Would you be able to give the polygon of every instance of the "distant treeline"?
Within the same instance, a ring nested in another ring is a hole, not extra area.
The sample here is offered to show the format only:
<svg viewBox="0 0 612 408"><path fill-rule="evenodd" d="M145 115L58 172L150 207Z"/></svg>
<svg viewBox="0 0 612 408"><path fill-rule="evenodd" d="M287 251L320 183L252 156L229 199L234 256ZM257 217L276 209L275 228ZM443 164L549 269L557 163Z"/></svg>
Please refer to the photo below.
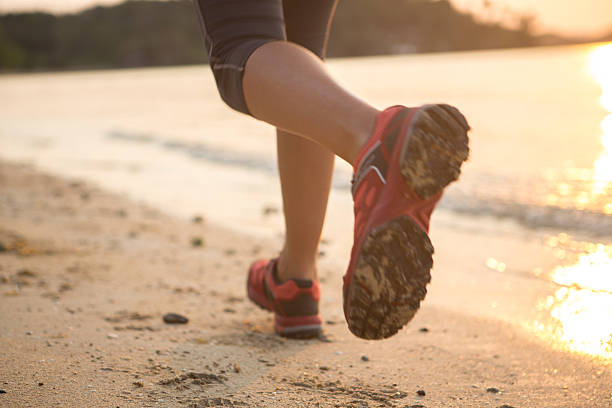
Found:
<svg viewBox="0 0 612 408"><path fill-rule="evenodd" d="M205 63L207 59L192 0L158 1L139 0L126 2L112 7L94 7L76 14L56 15L38 12L32 13L7 14L0 16L0 70L31 70L129 67ZM529 18L522 18L519 29L509 29L496 24L479 22L472 15L459 12L446 0L340 0L333 24L328 50L328 57L353 56L517 47L571 42L558 37L537 37L531 34Z"/></svg>

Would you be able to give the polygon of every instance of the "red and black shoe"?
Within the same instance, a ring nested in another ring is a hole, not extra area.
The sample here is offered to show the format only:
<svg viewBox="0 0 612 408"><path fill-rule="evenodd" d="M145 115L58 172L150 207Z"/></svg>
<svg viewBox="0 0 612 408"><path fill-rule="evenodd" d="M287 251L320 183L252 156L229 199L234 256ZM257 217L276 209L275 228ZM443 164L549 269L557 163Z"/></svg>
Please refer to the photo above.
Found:
<svg viewBox="0 0 612 408"><path fill-rule="evenodd" d="M264 309L275 312L275 332L282 336L292 338L309 338L318 336L321 332L321 320L318 314L318 304L320 296L320 286L318 281L299 279L290 279L284 282L279 282L277 275L277 259L270 260L260 260L253 263L248 271L247 288L248 297L256 304Z"/></svg>
<svg viewBox="0 0 612 408"><path fill-rule="evenodd" d="M380 339L392 336L413 318L426 294L426 286L430 281L430 270L433 264L432 256L434 251L428 235L430 216L445 187L459 177L461 164L468 158L469 152L467 132L470 128L463 115L455 108L448 105L427 105L417 108L395 106L387 109L378 116L374 133L359 154L355 163L352 189L355 218L354 242L349 266L344 278L344 312L349 328L356 336L367 339Z"/></svg>

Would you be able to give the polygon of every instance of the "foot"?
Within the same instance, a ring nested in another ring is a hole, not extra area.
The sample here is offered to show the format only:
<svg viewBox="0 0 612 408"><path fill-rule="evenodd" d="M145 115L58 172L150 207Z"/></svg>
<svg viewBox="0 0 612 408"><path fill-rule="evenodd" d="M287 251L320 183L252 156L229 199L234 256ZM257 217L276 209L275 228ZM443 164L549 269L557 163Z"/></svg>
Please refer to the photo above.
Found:
<svg viewBox="0 0 612 408"><path fill-rule="evenodd" d="M318 314L318 304L320 296L320 286L317 280L291 279L280 282L277 276L277 259L270 260L260 260L253 263L248 271L247 288L248 297L256 304L266 310L274 312L275 318L275 332L282 336L292 338L309 338L318 336L321 331L321 320Z"/></svg>
<svg viewBox="0 0 612 408"><path fill-rule="evenodd" d="M355 162L352 192L354 200L355 225L353 246L349 266L344 278L344 312L349 328L356 336L367 339L382 339L392 336L413 318L426 294L426 286L429 282L434 250L428 236L430 216L445 187L459 177L461 164L468 158L469 150L467 133L469 126L462 114L456 108L446 105L426 105L418 108L390 107L379 115L373 135L362 149Z"/></svg>

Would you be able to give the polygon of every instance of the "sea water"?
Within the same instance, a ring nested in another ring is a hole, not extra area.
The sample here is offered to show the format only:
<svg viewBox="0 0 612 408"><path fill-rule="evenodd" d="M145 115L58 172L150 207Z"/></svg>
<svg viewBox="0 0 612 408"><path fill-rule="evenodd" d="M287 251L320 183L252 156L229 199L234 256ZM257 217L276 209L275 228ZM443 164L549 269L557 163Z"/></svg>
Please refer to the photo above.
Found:
<svg viewBox="0 0 612 408"><path fill-rule="evenodd" d="M399 103L410 106L442 101L460 107L472 125L470 161L464 166L462 179L447 190L432 223L432 236L438 239L434 282L430 296L435 304L451 308L465 282L493 286L502 275L506 282L505 291L482 290L465 312L493 316L515 322L555 339L571 350L612 358L612 46L603 43L579 46L329 60L329 70L343 85L381 109ZM273 128L232 111L220 102L208 66L182 67L0 75L0 158L32 163L47 171L73 177L80 177L185 219L201 213L212 222L251 234L283 240L282 209L276 164ZM333 244L327 248L329 264L344 269L352 240L351 167L337 160L324 237ZM459 259L462 266L450 273L451 256L457 249L499 240L498 245ZM526 286L521 279L527 279L534 299L513 300L513 291ZM597 324L601 331L574 336Z"/></svg>

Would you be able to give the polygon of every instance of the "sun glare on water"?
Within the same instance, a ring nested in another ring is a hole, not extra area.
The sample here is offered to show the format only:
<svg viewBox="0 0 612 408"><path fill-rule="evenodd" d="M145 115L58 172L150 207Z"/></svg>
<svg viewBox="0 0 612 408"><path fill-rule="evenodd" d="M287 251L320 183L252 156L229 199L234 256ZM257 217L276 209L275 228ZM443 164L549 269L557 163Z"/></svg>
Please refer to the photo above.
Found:
<svg viewBox="0 0 612 408"><path fill-rule="evenodd" d="M601 105L608 113L602 121L601 126L603 133L601 138L604 150L594 165L593 182L593 194L601 194L609 187L612 182L612 44L607 44L596 48L590 53L589 64L590 73L600 85L602 89L602 94L600 100ZM612 213L612 205L608 204L606 208L606 213Z"/></svg>
<svg viewBox="0 0 612 408"><path fill-rule="evenodd" d="M536 328L540 333L551 336L557 344L576 352L612 359L612 245L571 242L565 234L561 235L550 240L549 245L557 250L568 251L578 250L581 252L576 262L569 265L556 267L551 273L551 280L561 286L553 295L547 297L540 306L550 317L536 324Z"/></svg>
<svg viewBox="0 0 612 408"><path fill-rule="evenodd" d="M587 54L586 73L601 87L601 93L599 98L593 101L598 108L604 111L600 124L601 134L592 136L599 137L603 149L590 168L580 168L568 167L564 169L560 175L553 172L545 174L551 187L544 196L544 201L547 205L562 208L568 208L612 215L612 75L612 43L596 46Z"/></svg>

